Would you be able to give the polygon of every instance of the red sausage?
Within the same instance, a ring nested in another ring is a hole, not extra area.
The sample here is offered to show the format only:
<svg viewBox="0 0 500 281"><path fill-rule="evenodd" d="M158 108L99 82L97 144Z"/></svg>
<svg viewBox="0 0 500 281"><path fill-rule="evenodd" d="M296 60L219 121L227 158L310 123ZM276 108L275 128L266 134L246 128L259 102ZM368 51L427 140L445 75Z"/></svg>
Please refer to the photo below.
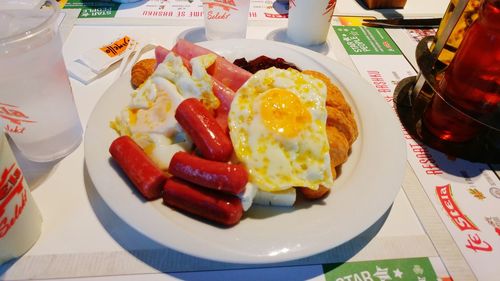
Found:
<svg viewBox="0 0 500 281"><path fill-rule="evenodd" d="M229 193L235 195L243 192L248 181L248 173L243 165L231 164L207 160L185 152L177 152L171 160L168 171L170 174L205 187Z"/></svg>
<svg viewBox="0 0 500 281"><path fill-rule="evenodd" d="M153 200L161 197L162 188L167 178L164 174L145 153L140 146L135 143L129 136L121 136L113 141L110 146L109 151L113 158L118 164L140 193L148 200Z"/></svg>
<svg viewBox="0 0 500 281"><path fill-rule="evenodd" d="M215 222L228 226L234 225L238 223L242 217L243 211L242 205L240 199L234 196L209 190L184 181L175 177L171 177L166 183L163 188L163 202L167 205Z"/></svg>
<svg viewBox="0 0 500 281"><path fill-rule="evenodd" d="M203 156L207 159L216 161L227 162L232 155L233 149L231 141L222 128L220 127L215 119L199 100L195 98L190 98L183 101L178 107L175 114L175 118L191 138Z"/></svg>

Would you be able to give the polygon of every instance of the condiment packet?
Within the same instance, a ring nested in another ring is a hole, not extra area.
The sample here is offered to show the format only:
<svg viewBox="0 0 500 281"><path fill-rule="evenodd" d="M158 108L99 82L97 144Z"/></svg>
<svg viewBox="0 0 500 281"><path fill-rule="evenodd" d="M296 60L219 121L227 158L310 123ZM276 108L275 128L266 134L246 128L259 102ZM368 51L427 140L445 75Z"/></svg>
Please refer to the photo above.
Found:
<svg viewBox="0 0 500 281"><path fill-rule="evenodd" d="M138 42L126 35L120 37L112 42L99 47L93 48L84 52L77 60L71 62L68 66L68 70L71 76L76 79L85 84L89 83L96 79L101 74L109 68L113 64L124 58L126 59L135 49Z"/></svg>

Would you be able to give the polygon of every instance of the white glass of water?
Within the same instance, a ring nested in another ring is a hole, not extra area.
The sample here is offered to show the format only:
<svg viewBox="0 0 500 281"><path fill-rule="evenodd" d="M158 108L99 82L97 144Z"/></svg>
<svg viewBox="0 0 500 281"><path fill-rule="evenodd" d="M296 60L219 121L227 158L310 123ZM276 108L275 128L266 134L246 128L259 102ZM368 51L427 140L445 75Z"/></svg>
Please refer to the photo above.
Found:
<svg viewBox="0 0 500 281"><path fill-rule="evenodd" d="M13 140L25 157L33 161L42 162L52 161L66 156L78 147L82 139L82 128L74 100L62 54L62 43L58 29L57 20L59 13L59 8L57 2L53 0L43 1L41 8L18 10L0 10L0 124Z"/></svg>
<svg viewBox="0 0 500 281"><path fill-rule="evenodd" d="M328 33L331 28L331 21L333 13L337 0L290 0L289 8L288 21L287 35L291 42L304 46L311 46L325 43Z"/></svg>
<svg viewBox="0 0 500 281"><path fill-rule="evenodd" d="M245 38L246 36L248 18L249 12L250 0L204 0L203 2L205 26L205 32L207 40L213 40L233 38Z"/></svg>

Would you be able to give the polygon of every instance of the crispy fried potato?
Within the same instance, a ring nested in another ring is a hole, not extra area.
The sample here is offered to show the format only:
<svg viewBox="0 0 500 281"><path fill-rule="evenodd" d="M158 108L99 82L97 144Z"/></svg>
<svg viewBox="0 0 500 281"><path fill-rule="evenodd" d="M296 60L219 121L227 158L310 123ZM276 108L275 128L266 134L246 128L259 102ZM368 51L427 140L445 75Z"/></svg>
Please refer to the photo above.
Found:
<svg viewBox="0 0 500 281"><path fill-rule="evenodd" d="M303 195L303 197L309 200L314 200L319 199L327 195L330 190L329 188L325 187L322 185L321 184L317 190L313 190L309 188L305 187L299 187L297 188L299 192Z"/></svg>
<svg viewBox="0 0 500 281"><path fill-rule="evenodd" d="M154 71L156 67L156 59L144 59L139 61L135 64L134 65L131 70L131 82L133 87L136 88L140 86Z"/></svg>
<svg viewBox="0 0 500 281"><path fill-rule="evenodd" d="M337 177L337 167L347 161L351 145L356 139L358 135L358 128L351 109L338 87L333 84L327 76L320 72L309 70L304 70L303 73L310 75L323 81L327 88L326 108L327 112L326 132L330 148L329 152L330 156L331 171L334 179ZM297 189L306 199L313 200L321 198L327 195L329 191L328 187L321 186L317 191L306 187L298 187Z"/></svg>
<svg viewBox="0 0 500 281"><path fill-rule="evenodd" d="M346 114L352 114L351 110L346 101L340 90L337 86L333 84L329 78L323 73L311 70L304 70L303 73L307 74L323 81L327 87L327 94L326 105L336 108L340 110Z"/></svg>
<svg viewBox="0 0 500 281"><path fill-rule="evenodd" d="M339 110L330 106L326 106L327 114L327 127L333 127L337 128L339 132L343 134L350 146L354 142L357 137L358 132L357 131L357 127L355 121L346 117L346 115Z"/></svg>
<svg viewBox="0 0 500 281"><path fill-rule="evenodd" d="M350 146L345 137L339 132L337 128L333 127L328 127L327 125L326 130L330 148L329 152L330 154L330 160L332 167L336 167L344 163L348 159L349 149L350 151ZM335 169L332 169L332 173L333 171Z"/></svg>
<svg viewBox="0 0 500 281"><path fill-rule="evenodd" d="M354 142L358 135L358 129L351 108L345 99L338 87L332 83L330 79L323 73L311 70L304 70L303 73L310 75L323 81L327 88L327 96L326 103L328 114L327 126L335 126L343 133L344 133L350 145Z"/></svg>

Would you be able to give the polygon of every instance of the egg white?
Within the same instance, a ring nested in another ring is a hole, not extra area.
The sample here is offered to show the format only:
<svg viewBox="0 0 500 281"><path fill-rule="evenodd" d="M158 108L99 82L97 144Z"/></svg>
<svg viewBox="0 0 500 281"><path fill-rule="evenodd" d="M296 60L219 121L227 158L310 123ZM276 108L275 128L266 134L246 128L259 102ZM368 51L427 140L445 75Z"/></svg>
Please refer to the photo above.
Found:
<svg viewBox="0 0 500 281"><path fill-rule="evenodd" d="M292 187L301 186L316 189L321 185L328 187L333 186L333 179L330 166L329 147L326 131L326 120L327 116L325 104L326 98L326 86L322 81L294 70L285 70L273 68L256 72L237 92L230 109L229 116L230 135L235 149L236 156L248 169L251 183L256 185L259 189L269 192L286 190ZM284 136L269 130L261 116L261 107L263 94L272 89L283 89L292 93L300 99L302 107L310 114L311 118L310 124L306 124L295 137Z"/></svg>
<svg viewBox="0 0 500 281"><path fill-rule="evenodd" d="M120 113L110 125L120 135L129 135L141 146L149 157L162 169L167 169L173 154L179 151L189 151L193 148L191 141L185 134L175 118L175 112L178 106L184 99L192 97L200 99L209 109L219 107L219 102L212 90L212 77L207 73L206 68L213 64L216 58L214 54L204 55L191 59L192 75L184 65L181 58L170 52L163 62L159 64L153 74L137 89L131 93L130 103Z"/></svg>

